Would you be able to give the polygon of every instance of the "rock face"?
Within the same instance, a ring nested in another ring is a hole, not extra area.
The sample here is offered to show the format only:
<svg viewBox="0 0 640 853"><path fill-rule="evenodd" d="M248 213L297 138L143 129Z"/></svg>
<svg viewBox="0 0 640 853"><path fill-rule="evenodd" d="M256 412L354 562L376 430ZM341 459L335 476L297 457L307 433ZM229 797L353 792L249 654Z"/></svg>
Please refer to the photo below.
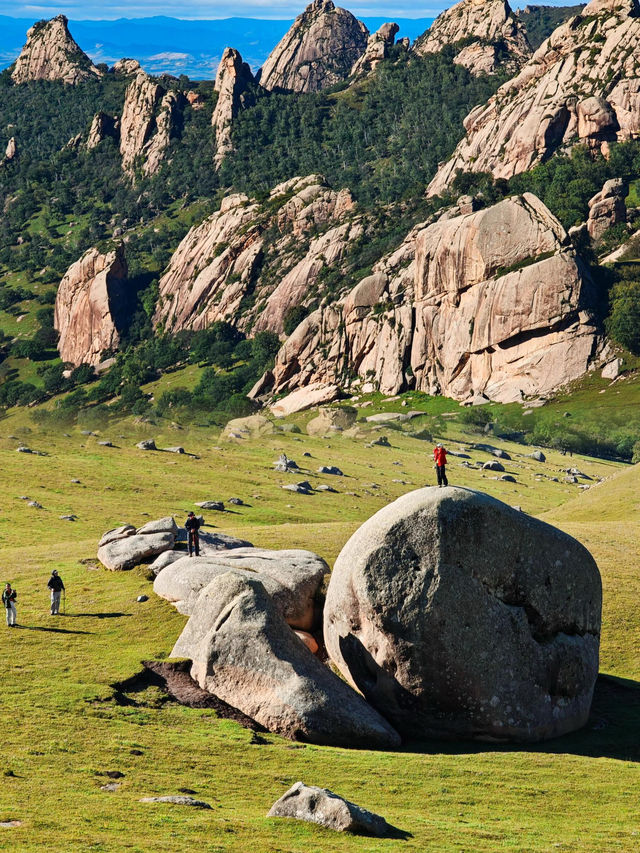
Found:
<svg viewBox="0 0 640 853"><path fill-rule="evenodd" d="M8 142L6 148L5 152L4 161L9 162L16 158L18 149L17 144L15 137L11 137Z"/></svg>
<svg viewBox="0 0 640 853"><path fill-rule="evenodd" d="M374 273L359 283L347 296L312 313L293 332L279 352L273 372L273 391L303 395L305 390L339 384L345 375L357 374L362 383L374 376L379 390L392 395L408 387L465 401L481 395L506 403L548 391L584 374L600 341L590 315L585 309L592 286L560 223L534 195L526 193L477 212L446 218L427 226L416 226L399 249L374 266ZM275 405L286 408L287 397Z"/></svg>
<svg viewBox="0 0 640 853"><path fill-rule="evenodd" d="M114 349L118 346L121 311L124 306L127 274L127 265L122 246L106 254L102 254L95 248L91 249L68 269L60 283L57 293L54 314L54 325L60 334L58 348L62 361L77 365L84 363L96 366L100 363L103 351Z"/></svg>
<svg viewBox="0 0 640 853"><path fill-rule="evenodd" d="M357 694L318 660L285 622L260 581L229 572L215 579L201 591L194 613L171 653L175 657L189 657L192 661L191 676L202 687L272 731L293 739L322 744L372 748L385 748L398 745L399 738L392 728ZM173 567L169 566L159 575L158 580Z"/></svg>
<svg viewBox="0 0 640 853"><path fill-rule="evenodd" d="M298 782L289 789L272 807L268 813L267 817L281 817L307 821L338 831L381 837L387 834L391 828L383 818L346 800L327 789L311 786Z"/></svg>
<svg viewBox="0 0 640 853"><path fill-rule="evenodd" d="M50 20L37 22L27 33L27 41L13 67L11 73L11 77L14 83L19 84L35 80L60 80L68 84L76 85L86 80L102 76L100 72L73 39L68 29L68 20L63 14Z"/></svg>
<svg viewBox="0 0 640 853"><path fill-rule="evenodd" d="M195 612L196 604L200 592L215 578L232 570L245 577L253 577L262 582L285 621L293 627L308 631L313 627L314 615L314 601L324 577L328 572L328 566L321 558L309 551L293 550L275 551L250 547L235 548L199 557L186 557L164 568L154 583L154 591L160 596L174 603L180 612L190 615Z"/></svg>
<svg viewBox="0 0 640 853"><path fill-rule="evenodd" d="M626 221L627 213L625 200L626 188L623 181L618 179L613 179L605 182L601 191L591 198L589 202L589 214L587 222L587 230L593 241L598 241L611 226Z"/></svg>
<svg viewBox="0 0 640 853"><path fill-rule="evenodd" d="M127 89L120 124L120 148L123 170L133 177L136 165L140 164L144 174L148 176L156 173L162 164L171 139L177 129L182 97L174 92L168 92L157 82L140 70Z"/></svg>
<svg viewBox="0 0 640 853"><path fill-rule="evenodd" d="M479 492L460 488L418 489L379 511L357 531L338 556L329 585L324 614L325 642L330 655L344 676L406 737L456 737L536 742L578 729L587 722L597 673L601 611L601 583L597 566L584 547L564 533Z"/></svg>
<svg viewBox="0 0 640 853"><path fill-rule="evenodd" d="M368 29L345 9L336 8L331 0L314 0L296 20L289 31L274 49L258 74L258 80L263 87L269 90L304 92L315 92L329 87L348 77L354 64L367 49Z"/></svg>
<svg viewBox="0 0 640 853"><path fill-rule="evenodd" d="M441 193L450 185L457 171L491 172L495 178L507 178L531 168L560 147L572 144L576 139L593 148L606 147L610 140L636 138L640 133L640 69L636 57L640 48L640 22L636 0L612 0L606 3L595 0L585 7L580 15L572 17L554 31L538 49L516 77L504 84L488 102L473 109L465 119L466 136L459 144L450 160L440 168L427 190L431 196Z"/></svg>
<svg viewBox="0 0 640 853"><path fill-rule="evenodd" d="M500 68L515 71L527 61L531 54L524 27L514 15L506 0L463 0L438 16L427 32L416 41L413 50L422 55L438 52L448 45L465 44L453 60L465 66L474 74L493 73Z"/></svg>
<svg viewBox="0 0 640 853"><path fill-rule="evenodd" d="M99 547L97 555L99 560L109 569L113 571L127 570L150 558L155 557L167 550L172 550L175 544L176 537L173 533L166 531L143 534L137 534L114 540L105 545Z"/></svg>
<svg viewBox="0 0 640 853"><path fill-rule="evenodd" d="M366 48L364 53L355 63L351 71L351 76L356 77L365 76L373 72L380 63L388 57L389 50L394 44L396 35L399 30L399 26L395 23L386 23L381 26L377 32L369 36Z"/></svg>
<svg viewBox="0 0 640 853"><path fill-rule="evenodd" d="M255 81L252 73L248 65L244 63L240 54L237 50L230 48L225 48L217 73L215 83L215 90L218 94L218 99L212 117L212 126L214 126L216 150L214 161L217 169L226 155L232 150L231 133L232 122L240 111L253 103L254 99L251 88Z"/></svg>
<svg viewBox="0 0 640 853"><path fill-rule="evenodd" d="M360 236L362 229L357 220L347 219L353 211L354 203L348 191L331 191L320 176L312 175L305 178L296 178L275 187L264 204L249 200L245 195L237 194L226 197L218 211L189 232L178 247L159 283L160 301L153 322L168 331L205 328L218 320L232 321L242 329L269 329L281 333L286 311L311 299L317 289L320 272L328 266L338 267L348 244ZM240 309L249 296L253 305L250 309ZM265 241L267 230L271 236ZM323 232L312 237L314 231Z"/></svg>
<svg viewBox="0 0 640 853"><path fill-rule="evenodd" d="M93 118L86 144L87 149L92 149L98 146L104 139L109 138L118 139L119 135L119 120L102 112L98 112Z"/></svg>

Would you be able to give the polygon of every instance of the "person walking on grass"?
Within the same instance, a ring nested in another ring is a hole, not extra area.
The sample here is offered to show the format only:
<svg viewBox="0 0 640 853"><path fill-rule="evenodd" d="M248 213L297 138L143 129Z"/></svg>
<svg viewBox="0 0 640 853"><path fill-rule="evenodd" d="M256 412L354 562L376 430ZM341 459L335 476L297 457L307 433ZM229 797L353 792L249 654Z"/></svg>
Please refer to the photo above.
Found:
<svg viewBox="0 0 640 853"><path fill-rule="evenodd" d="M200 521L196 517L193 511L189 511L185 526L187 531L188 543L188 549L189 557L193 556L193 552L195 552L195 556L199 556L199 533Z"/></svg>
<svg viewBox="0 0 640 853"><path fill-rule="evenodd" d="M6 619L8 627L16 627L16 621L17 613L15 604L17 597L17 592L13 589L8 581L2 595L2 601L6 609Z"/></svg>
<svg viewBox="0 0 640 853"><path fill-rule="evenodd" d="M65 589L64 584L56 569L54 569L48 582L47 586L51 593L51 615L59 615L61 594Z"/></svg>
<svg viewBox="0 0 640 853"><path fill-rule="evenodd" d="M437 477L437 483L439 487L448 486L448 481L446 475L446 451L441 443L437 443L437 444L433 451L434 458Z"/></svg>

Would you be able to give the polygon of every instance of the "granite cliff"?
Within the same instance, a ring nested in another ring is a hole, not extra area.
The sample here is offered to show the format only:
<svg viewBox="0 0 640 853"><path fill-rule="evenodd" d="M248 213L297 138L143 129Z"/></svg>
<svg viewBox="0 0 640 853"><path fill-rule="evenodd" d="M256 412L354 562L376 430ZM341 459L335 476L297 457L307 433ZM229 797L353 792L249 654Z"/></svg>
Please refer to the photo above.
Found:
<svg viewBox="0 0 640 853"><path fill-rule="evenodd" d="M101 73L76 43L69 32L67 18L63 15L59 15L53 19L36 23L27 33L27 41L11 70L11 77L15 84L20 84L35 80L59 80L71 85L76 85L89 79L99 77Z"/></svg>

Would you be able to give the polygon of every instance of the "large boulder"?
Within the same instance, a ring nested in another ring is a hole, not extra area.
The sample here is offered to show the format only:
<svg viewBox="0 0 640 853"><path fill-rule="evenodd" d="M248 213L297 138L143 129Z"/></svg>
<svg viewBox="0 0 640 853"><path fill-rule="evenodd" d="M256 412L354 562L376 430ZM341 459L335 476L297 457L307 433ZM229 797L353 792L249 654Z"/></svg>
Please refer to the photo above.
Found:
<svg viewBox="0 0 640 853"><path fill-rule="evenodd" d="M257 548L235 548L231 550L200 557L185 557L164 568L155 580L154 591L160 596L174 603L179 611L188 615L194 613L199 594L213 579L231 570L239 571L243 576L256 578L261 581L287 623L296 628L308 630L314 626L314 601L323 579L329 570L327 564L321 558L309 551L297 550L275 551Z"/></svg>
<svg viewBox="0 0 640 853"><path fill-rule="evenodd" d="M312 418L307 424L306 429L308 435L324 435L331 432L345 430L350 428L355 424L357 416L357 412L354 408L337 407L335 408L320 408L316 417Z"/></svg>
<svg viewBox="0 0 640 853"><path fill-rule="evenodd" d="M173 657L187 657L192 660L191 675L200 686L238 709L270 730L296 740L349 747L382 748L397 746L400 738L389 724L354 691L319 661L288 626L259 579L228 572L216 578L201 592L194 613L172 651Z"/></svg>
<svg viewBox="0 0 640 853"><path fill-rule="evenodd" d="M167 550L172 550L175 544L176 538L172 532L166 531L139 535L133 535L111 541L99 548L97 555L101 563L107 568L115 571L129 569L141 563L157 556Z"/></svg>
<svg viewBox="0 0 640 853"><path fill-rule="evenodd" d="M568 535L475 490L451 487L415 490L379 511L356 532L340 553L329 584L324 615L325 641L329 654L345 677L406 737L460 737L507 741L537 741L573 731L587 722L597 673L601 616L601 582L597 566L587 550Z"/></svg>

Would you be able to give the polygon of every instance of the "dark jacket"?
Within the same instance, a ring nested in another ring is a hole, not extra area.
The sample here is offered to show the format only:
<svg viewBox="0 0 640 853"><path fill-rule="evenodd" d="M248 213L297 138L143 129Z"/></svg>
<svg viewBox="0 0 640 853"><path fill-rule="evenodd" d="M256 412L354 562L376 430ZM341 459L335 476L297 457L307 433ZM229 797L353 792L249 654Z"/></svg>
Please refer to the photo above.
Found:
<svg viewBox="0 0 640 853"><path fill-rule="evenodd" d="M200 521L194 516L192 517L188 517L185 523L185 527L188 532L193 533L197 533L200 526Z"/></svg>
<svg viewBox="0 0 640 853"><path fill-rule="evenodd" d="M9 609L10 603L15 602L17 598L17 592L12 588L9 592L5 589L2 594L2 601L6 608Z"/></svg>
<svg viewBox="0 0 640 853"><path fill-rule="evenodd" d="M51 590L57 591L61 591L65 589L64 583L59 575L52 575L48 582L47 587Z"/></svg>

